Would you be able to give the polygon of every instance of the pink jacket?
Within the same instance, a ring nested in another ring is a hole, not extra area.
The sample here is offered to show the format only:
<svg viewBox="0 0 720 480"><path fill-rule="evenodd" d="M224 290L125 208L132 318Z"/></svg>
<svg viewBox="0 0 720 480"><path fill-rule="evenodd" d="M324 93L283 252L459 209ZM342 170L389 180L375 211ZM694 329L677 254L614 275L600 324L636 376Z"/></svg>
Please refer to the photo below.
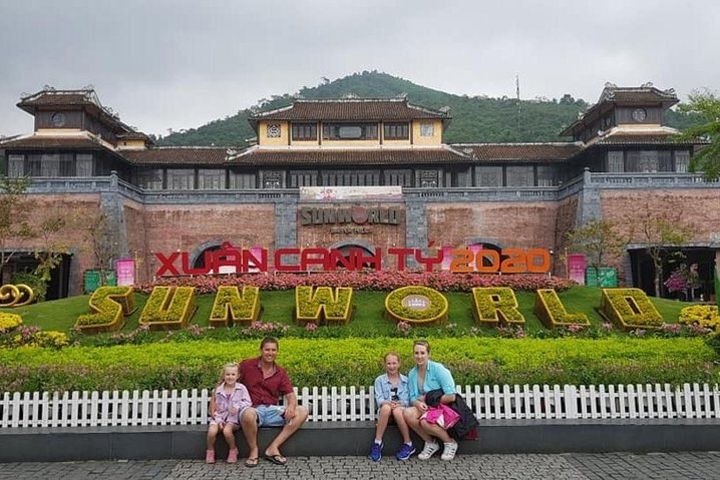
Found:
<svg viewBox="0 0 720 480"><path fill-rule="evenodd" d="M211 419L211 423L219 424L222 423L229 423L238 424L240 415L244 409L252 405L252 402L247 388L239 382L235 384L235 388L230 394L226 394L224 390L224 383L216 388L215 393L216 412ZM236 413L229 413L233 406L237 409Z"/></svg>

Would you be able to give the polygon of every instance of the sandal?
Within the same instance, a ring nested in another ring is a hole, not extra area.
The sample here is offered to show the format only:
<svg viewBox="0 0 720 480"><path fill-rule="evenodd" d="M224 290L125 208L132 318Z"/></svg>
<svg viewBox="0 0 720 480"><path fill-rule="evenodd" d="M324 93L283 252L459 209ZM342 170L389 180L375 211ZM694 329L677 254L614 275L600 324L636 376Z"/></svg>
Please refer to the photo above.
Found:
<svg viewBox="0 0 720 480"><path fill-rule="evenodd" d="M251 458L250 457L246 459L244 463L245 467L252 468L257 467L259 462L259 458L255 457Z"/></svg>
<svg viewBox="0 0 720 480"><path fill-rule="evenodd" d="M279 454L273 455L266 454L265 453L264 458L274 464L277 465L283 466L287 464L287 458L286 458Z"/></svg>

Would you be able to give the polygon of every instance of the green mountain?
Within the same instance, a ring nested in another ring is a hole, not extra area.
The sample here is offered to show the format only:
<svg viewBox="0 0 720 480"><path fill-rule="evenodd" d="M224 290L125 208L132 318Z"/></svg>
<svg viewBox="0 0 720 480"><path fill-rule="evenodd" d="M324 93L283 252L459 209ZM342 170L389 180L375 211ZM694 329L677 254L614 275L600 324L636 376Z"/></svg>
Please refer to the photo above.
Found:
<svg viewBox="0 0 720 480"><path fill-rule="evenodd" d="M249 114L253 111L264 111L289 105L297 98L313 99L338 98L351 94L361 97L385 98L406 94L411 103L432 108L450 107L453 119L445 134L445 141L449 143L562 141L568 139L557 136L563 127L573 122L589 105L585 101L566 94L560 99L546 100L517 100L513 98L492 98L481 96L456 95L424 87L403 79L384 73L365 71L332 81L327 80L315 87L304 87L296 94L276 95L269 99L260 100L253 108L238 111L235 115L213 121L201 127L174 133L159 139L157 143L163 146L202 146L213 145L244 146L255 134L247 120ZM685 128L698 122L697 118L671 111L668 118L669 124L677 128Z"/></svg>

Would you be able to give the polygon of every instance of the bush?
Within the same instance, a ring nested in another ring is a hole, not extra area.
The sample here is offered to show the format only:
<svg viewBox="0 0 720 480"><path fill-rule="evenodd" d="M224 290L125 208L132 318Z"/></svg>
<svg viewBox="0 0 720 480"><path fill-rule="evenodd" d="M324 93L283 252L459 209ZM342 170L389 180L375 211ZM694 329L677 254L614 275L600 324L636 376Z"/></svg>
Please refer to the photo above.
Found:
<svg viewBox="0 0 720 480"><path fill-rule="evenodd" d="M299 286L295 288L296 311L296 321L303 323L311 323L318 324L322 322L327 323L331 322L346 324L350 319L352 309L353 289L346 287L338 287L334 288L325 286Z"/></svg>
<svg viewBox="0 0 720 480"><path fill-rule="evenodd" d="M699 338L625 338L585 339L569 338L547 339L454 338L431 340L433 358L449 368L459 385L492 384L622 384L716 382L719 368L712 363L716 353ZM128 345L103 348L83 347L67 347L59 351L43 348L0 350L0 391L36 391L209 388L217 381L217 369L224 363L259 355L258 340L215 342L200 340L195 342ZM382 370L382 357L388 350L401 352L402 371L407 372L412 365L412 339L382 338L372 339L281 339L278 363L287 369L296 386L350 385L369 386Z"/></svg>
<svg viewBox="0 0 720 480"><path fill-rule="evenodd" d="M183 328L188 322L190 317L195 311L195 291L194 287L155 287L147 301L139 319L139 324L148 324L151 329L158 328Z"/></svg>
<svg viewBox="0 0 720 480"><path fill-rule="evenodd" d="M525 324L525 319L518 309L518 302L513 290L507 287L496 287L494 288L474 288L472 291L474 308L473 313L478 323L485 323L493 325L506 324Z"/></svg>
<svg viewBox="0 0 720 480"><path fill-rule="evenodd" d="M660 328L663 322L663 318L643 290L635 288L613 288L611 289L603 289L601 301L600 312L611 321L620 326L628 330L635 329L655 329Z"/></svg>
<svg viewBox="0 0 720 480"><path fill-rule="evenodd" d="M717 331L720 327L720 314L717 306L705 305L693 305L695 306L686 307L681 310L678 320L680 324L693 325L701 328L705 328L711 331Z"/></svg>
<svg viewBox="0 0 720 480"><path fill-rule="evenodd" d="M24 284L29 286L34 291L35 300L38 302L44 301L47 293L47 283L38 276L31 273L14 273L11 283L16 285L19 284Z"/></svg>
<svg viewBox="0 0 720 480"><path fill-rule="evenodd" d="M237 286L219 286L217 292L211 312L209 323L213 326L226 326L243 323L251 323L257 321L260 314L259 288L247 285L243 287L242 296Z"/></svg>
<svg viewBox="0 0 720 480"><path fill-rule="evenodd" d="M551 289L540 289L536 291L536 295L534 311L538 317L547 328L552 328L560 326L589 326L590 322L587 316L583 313L579 313L571 314L567 312L556 292Z"/></svg>
<svg viewBox="0 0 720 480"><path fill-rule="evenodd" d="M449 304L446 297L434 289L421 286L407 286L395 290L388 295L385 300L386 312L397 321L402 322L407 322L411 324L425 324L436 323L441 324L447 319L447 315ZM422 309L408 307L403 304L404 298L414 295L425 297L430 301L426 308Z"/></svg>
<svg viewBox="0 0 720 480"><path fill-rule="evenodd" d="M89 302L90 310L94 313L81 315L77 317L76 327L89 333L96 333L100 331L111 330L119 330L122 326L124 316L129 315L136 309L134 296L132 287L113 287L103 286L94 291Z"/></svg>
<svg viewBox="0 0 720 480"><path fill-rule="evenodd" d="M155 282L143 285L139 291L149 294L154 286L195 286L199 294L214 293L223 285L240 286L249 285L258 287L261 291L268 290L290 290L303 285L307 286L324 285L336 287L351 287L357 290L389 291L410 285L419 285L433 288L441 292L456 291L470 292L474 287L507 287L517 290L532 291L542 288L552 288L558 291L565 290L576 284L573 281L539 274L518 274L500 275L469 273L432 272L384 271L373 271L358 272L346 271L314 273L274 273L181 277L160 277Z"/></svg>

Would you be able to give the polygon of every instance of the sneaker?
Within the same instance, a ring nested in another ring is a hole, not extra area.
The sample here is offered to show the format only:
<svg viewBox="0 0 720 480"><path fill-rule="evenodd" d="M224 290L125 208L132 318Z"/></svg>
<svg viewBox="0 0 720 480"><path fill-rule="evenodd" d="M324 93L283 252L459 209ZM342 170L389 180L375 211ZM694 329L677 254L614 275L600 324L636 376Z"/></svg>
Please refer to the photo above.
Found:
<svg viewBox="0 0 720 480"><path fill-rule="evenodd" d="M382 452L383 444L378 444L377 442L373 442L371 449L371 454L370 452L369 458L375 462L379 462L382 457L381 450Z"/></svg>
<svg viewBox="0 0 720 480"><path fill-rule="evenodd" d="M435 441L431 441L429 442L425 442L424 448L418 456L418 459L423 460L427 460L440 449L439 444Z"/></svg>
<svg viewBox="0 0 720 480"><path fill-rule="evenodd" d="M228 454L227 461L228 464L237 463L238 455L238 449L231 449Z"/></svg>
<svg viewBox="0 0 720 480"><path fill-rule="evenodd" d="M215 451L213 450L207 449L206 452L205 462L208 464L214 464L215 462Z"/></svg>
<svg viewBox="0 0 720 480"><path fill-rule="evenodd" d="M456 454L458 446L458 442L450 442L448 443L444 443L444 447L443 452L441 456L441 460L448 461L453 460Z"/></svg>
<svg viewBox="0 0 720 480"><path fill-rule="evenodd" d="M396 459L400 461L405 461L409 459L416 451L416 450L412 444L403 443L402 445L396 454Z"/></svg>

